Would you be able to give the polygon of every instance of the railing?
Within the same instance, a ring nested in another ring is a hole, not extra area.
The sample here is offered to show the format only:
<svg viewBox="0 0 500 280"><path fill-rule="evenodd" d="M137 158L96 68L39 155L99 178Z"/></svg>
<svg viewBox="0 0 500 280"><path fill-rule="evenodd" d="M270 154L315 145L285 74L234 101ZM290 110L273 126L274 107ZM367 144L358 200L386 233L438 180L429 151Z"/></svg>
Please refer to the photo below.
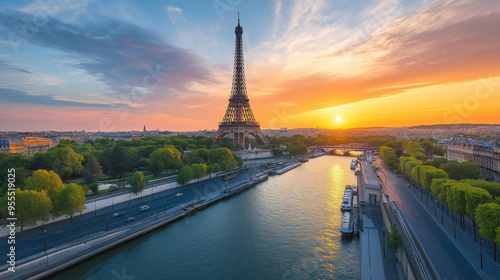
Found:
<svg viewBox="0 0 500 280"><path fill-rule="evenodd" d="M413 269L418 269L420 275L424 280L440 279L440 278L425 251L422 247L417 238L413 230L407 224L405 220L391 200L387 204L391 207L394 212L397 219L403 230L403 234L407 237L410 248L405 248L406 250L410 250L414 258L416 266L418 266Z"/></svg>

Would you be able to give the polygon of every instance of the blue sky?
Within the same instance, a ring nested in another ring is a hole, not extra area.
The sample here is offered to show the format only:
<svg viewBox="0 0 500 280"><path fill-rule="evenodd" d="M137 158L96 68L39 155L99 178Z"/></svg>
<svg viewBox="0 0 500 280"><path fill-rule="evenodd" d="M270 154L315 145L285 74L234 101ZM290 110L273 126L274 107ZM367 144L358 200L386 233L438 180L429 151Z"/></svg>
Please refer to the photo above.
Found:
<svg viewBox="0 0 500 280"><path fill-rule="evenodd" d="M451 100L452 92L462 91L466 99L468 84L486 77L498 77L498 35L494 28L499 24L500 3L494 0L462 1L400 1L396 0L338 1L315 0L293 1L267 1L229 0L201 1L152 1L43 0L39 1L3 1L0 5L0 107L0 130L119 130L140 129L142 125L163 130L213 129L223 116L230 90L234 49L234 29L239 11L244 32L245 65L250 98L256 116L264 128L317 126L316 118L343 119L343 123L319 122L323 127L345 127L379 125L409 125L414 124L447 122L445 103ZM400 118L390 115L368 122L356 117L369 104L391 107L397 99L402 110L415 112L415 118ZM496 122L488 106L495 99L491 99L467 118L463 113L461 121ZM436 85L443 105L415 104L410 96L431 90L436 97ZM469 70L457 69L458 64ZM319 111L330 115L315 115Z"/></svg>

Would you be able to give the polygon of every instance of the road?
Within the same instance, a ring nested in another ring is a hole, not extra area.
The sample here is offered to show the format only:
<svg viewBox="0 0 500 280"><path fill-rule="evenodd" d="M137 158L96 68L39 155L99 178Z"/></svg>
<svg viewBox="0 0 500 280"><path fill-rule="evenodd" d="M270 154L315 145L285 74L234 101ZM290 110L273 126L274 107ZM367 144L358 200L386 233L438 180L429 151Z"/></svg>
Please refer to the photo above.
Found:
<svg viewBox="0 0 500 280"><path fill-rule="evenodd" d="M153 216L160 212L178 210L180 205L185 205L198 200L212 193L220 192L224 188L237 184L246 180L260 171L260 165L252 168L249 172L239 173L238 177L228 181L224 181L220 179L213 179L204 181L154 195L154 198L150 195L131 201L117 204L112 207L107 207L94 212L74 216L71 223L68 219L48 224L42 227L33 228L16 234L16 259L20 260L31 255L44 252L45 244L47 250L92 234L109 230L123 226L129 223L134 223L142 219ZM7 242L7 237L0 238L0 252L5 252L0 255L0 263L6 263L8 250L10 246ZM150 209L143 211L138 210L141 205L149 205ZM113 213L120 213L127 212L123 215L118 217L114 217ZM129 222L125 222L129 217L133 217L135 221ZM177 193L182 193L182 196L176 196ZM46 230L46 237L42 232Z"/></svg>
<svg viewBox="0 0 500 280"><path fill-rule="evenodd" d="M410 191L414 190L407 187L409 183L393 174L380 160L376 160L387 181L381 180L385 186L385 191L403 215L415 233L420 243L427 254L436 271L442 280L449 279L484 279L483 277L458 248L423 206ZM425 205L425 197L423 201Z"/></svg>

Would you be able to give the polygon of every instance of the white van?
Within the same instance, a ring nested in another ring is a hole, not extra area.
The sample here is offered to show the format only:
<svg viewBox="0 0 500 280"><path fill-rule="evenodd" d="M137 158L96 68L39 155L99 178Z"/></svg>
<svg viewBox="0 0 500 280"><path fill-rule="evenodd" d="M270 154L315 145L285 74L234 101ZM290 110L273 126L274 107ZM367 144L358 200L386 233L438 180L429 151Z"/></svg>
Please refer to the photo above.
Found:
<svg viewBox="0 0 500 280"><path fill-rule="evenodd" d="M147 205L145 205L140 207L140 211L145 211L151 208Z"/></svg>

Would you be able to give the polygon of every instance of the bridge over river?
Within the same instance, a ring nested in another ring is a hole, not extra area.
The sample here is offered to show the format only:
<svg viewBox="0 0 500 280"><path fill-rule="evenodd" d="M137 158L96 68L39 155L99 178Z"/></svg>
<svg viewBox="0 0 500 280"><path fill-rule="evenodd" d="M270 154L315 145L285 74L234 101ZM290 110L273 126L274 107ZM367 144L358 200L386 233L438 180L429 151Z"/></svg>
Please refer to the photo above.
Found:
<svg viewBox="0 0 500 280"><path fill-rule="evenodd" d="M370 151L374 152L379 150L379 148L377 147L367 146L366 144L362 143L353 143L349 144L331 145L317 146L313 146L309 147L309 152L323 152L328 153L333 151L334 152L340 152L344 154L351 152L361 152Z"/></svg>

